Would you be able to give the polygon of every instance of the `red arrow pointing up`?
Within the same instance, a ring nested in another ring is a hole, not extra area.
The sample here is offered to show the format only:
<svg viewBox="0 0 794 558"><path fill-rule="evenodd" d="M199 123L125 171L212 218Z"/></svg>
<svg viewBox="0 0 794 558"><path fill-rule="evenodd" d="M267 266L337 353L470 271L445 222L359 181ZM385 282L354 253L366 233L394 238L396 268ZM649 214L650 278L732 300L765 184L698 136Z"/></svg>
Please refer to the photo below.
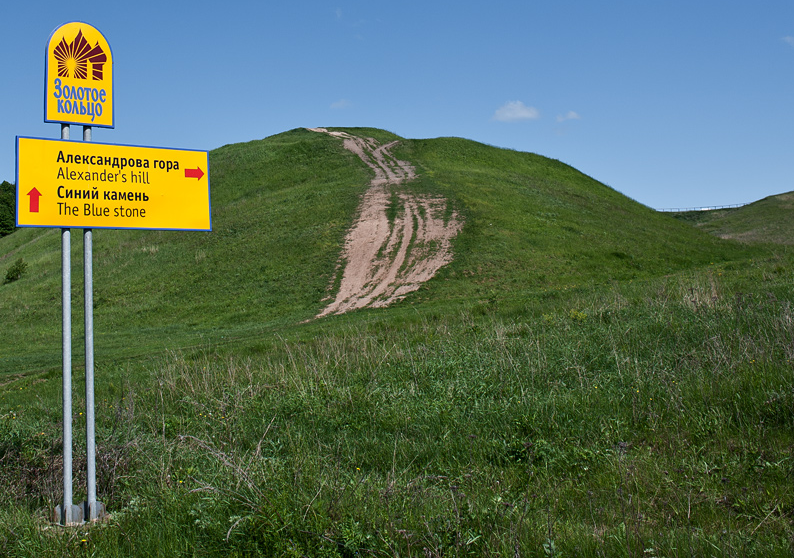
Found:
<svg viewBox="0 0 794 558"><path fill-rule="evenodd" d="M30 196L30 213L39 213L39 198L42 194L34 187L27 195Z"/></svg>
<svg viewBox="0 0 794 558"><path fill-rule="evenodd" d="M195 169L185 169L185 177L188 178L194 178L201 179L204 175L203 171L198 167Z"/></svg>

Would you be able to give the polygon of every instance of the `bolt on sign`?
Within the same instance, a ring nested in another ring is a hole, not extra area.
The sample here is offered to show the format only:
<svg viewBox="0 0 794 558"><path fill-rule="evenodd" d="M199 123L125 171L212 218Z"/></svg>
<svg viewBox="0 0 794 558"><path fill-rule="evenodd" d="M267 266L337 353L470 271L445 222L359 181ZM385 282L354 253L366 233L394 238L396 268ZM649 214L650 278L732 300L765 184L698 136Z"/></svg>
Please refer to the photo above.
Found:
<svg viewBox="0 0 794 558"><path fill-rule="evenodd" d="M45 56L45 78L44 121L110 128L114 128L113 93L113 63L111 50L108 42L96 28L84 22L71 22L58 27L52 34L47 44Z"/></svg>

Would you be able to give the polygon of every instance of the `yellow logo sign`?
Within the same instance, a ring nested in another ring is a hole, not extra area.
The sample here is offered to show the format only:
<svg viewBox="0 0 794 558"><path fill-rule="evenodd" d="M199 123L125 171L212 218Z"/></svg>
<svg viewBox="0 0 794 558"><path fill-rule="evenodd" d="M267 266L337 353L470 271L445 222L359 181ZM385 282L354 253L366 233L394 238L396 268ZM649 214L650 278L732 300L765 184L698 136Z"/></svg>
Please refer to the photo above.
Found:
<svg viewBox="0 0 794 558"><path fill-rule="evenodd" d="M144 147L17 137L17 226L30 227L147 229L170 230L211 230L208 152L152 147Z"/></svg>
<svg viewBox="0 0 794 558"><path fill-rule="evenodd" d="M95 27L82 22L72 22L63 25L55 30L49 39L46 50L45 91L45 122L57 122L114 128L113 99L113 69L111 48L104 37Z"/></svg>

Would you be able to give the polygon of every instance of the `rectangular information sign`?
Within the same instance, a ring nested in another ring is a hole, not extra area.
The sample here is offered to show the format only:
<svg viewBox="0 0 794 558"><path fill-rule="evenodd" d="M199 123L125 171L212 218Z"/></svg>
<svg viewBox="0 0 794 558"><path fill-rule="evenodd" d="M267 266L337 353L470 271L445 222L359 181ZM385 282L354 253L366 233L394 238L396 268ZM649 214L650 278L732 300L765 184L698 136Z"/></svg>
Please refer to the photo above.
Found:
<svg viewBox="0 0 794 558"><path fill-rule="evenodd" d="M94 143L21 137L16 138L17 201L16 226L21 227L94 228L178 230L211 230L211 218L208 151L204 151Z"/></svg>

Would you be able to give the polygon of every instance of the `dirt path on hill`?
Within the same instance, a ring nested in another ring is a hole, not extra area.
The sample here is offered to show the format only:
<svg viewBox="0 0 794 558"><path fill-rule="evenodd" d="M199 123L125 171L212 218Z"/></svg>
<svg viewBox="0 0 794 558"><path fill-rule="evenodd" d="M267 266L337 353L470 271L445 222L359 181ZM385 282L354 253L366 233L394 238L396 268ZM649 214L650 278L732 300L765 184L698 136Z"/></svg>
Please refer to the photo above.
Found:
<svg viewBox="0 0 794 558"><path fill-rule="evenodd" d="M321 128L308 129L342 139L344 147L356 154L372 169L375 175L361 201L357 213L357 217L346 237L344 250L331 285L339 284L337 293L328 298L331 302L317 317L341 313L364 307L384 307L416 290L443 266L452 261L451 241L461 229L463 224L457 213L449 210L447 200L441 197L419 196L394 188L416 177L416 171L410 163L396 159L390 151L398 142L392 142L382 145L372 138L362 138L343 132L336 132ZM341 268L342 277L337 280Z"/></svg>

